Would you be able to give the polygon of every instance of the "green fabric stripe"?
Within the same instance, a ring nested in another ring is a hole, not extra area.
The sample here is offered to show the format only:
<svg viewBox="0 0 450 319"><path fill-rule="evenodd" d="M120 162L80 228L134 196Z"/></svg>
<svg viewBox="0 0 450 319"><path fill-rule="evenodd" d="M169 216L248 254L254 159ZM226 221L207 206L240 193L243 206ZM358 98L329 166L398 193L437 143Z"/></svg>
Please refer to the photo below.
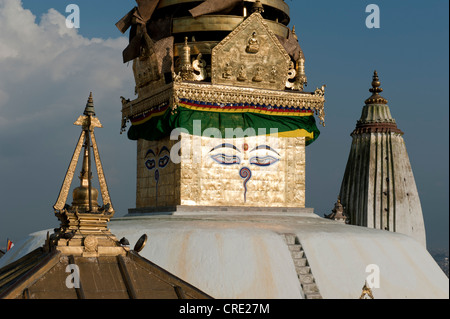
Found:
<svg viewBox="0 0 450 319"><path fill-rule="evenodd" d="M277 128L279 133L303 129L314 134L314 138L306 141L307 146L316 140L320 134L314 116L280 116L252 113L231 113L209 112L192 110L182 107L178 107L175 114L171 114L172 109L167 110L165 114L161 116L153 118L146 122L140 125L133 125L128 132L128 138L132 140L144 139L152 141L159 140L170 135L173 129L178 128L185 128L190 134L202 135L207 128L217 128L221 132L221 136L225 137L226 128L236 129L240 128L244 131L252 127L256 133L249 136L258 135L258 129L266 129L266 134L270 134L270 128ZM201 129L194 133L194 120L201 121Z"/></svg>

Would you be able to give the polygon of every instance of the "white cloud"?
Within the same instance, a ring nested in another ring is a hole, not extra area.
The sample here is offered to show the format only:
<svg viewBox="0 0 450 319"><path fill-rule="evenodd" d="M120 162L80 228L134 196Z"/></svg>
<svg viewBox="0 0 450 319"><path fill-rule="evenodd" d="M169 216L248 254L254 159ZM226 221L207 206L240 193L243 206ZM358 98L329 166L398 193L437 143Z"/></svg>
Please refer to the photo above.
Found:
<svg viewBox="0 0 450 319"><path fill-rule="evenodd" d="M65 22L66 17L52 8L40 18L40 24L36 24L36 17L28 10L23 9L20 0L0 0L0 73L0 117L9 119L6 126L28 124L37 117L50 115L55 111L59 112L65 108L72 107L85 99L91 90L95 91L94 96L101 97L114 96L118 102L117 91L122 89L128 92L132 92L132 78L131 69L123 65L121 59L121 51L127 46L127 39L123 37L115 39L88 39L80 35L77 30L67 28Z"/></svg>
<svg viewBox="0 0 450 319"><path fill-rule="evenodd" d="M93 92L96 112L104 128L95 131L112 199L118 216L123 216L134 203L134 144L120 133L121 108L120 95L133 99L134 81L131 66L122 64L122 51L126 46L128 40L122 36L115 39L86 38L75 29L68 29L65 24L65 16L51 8L38 21L30 11L23 8L20 0L0 0L0 182L2 209L0 213L0 241L6 233L13 235L17 232L36 231L57 221L51 212L52 202L57 196L80 130L72 124L84 110L89 93ZM77 186L79 180L75 177L72 187ZM15 224L21 224L15 229L9 227Z"/></svg>

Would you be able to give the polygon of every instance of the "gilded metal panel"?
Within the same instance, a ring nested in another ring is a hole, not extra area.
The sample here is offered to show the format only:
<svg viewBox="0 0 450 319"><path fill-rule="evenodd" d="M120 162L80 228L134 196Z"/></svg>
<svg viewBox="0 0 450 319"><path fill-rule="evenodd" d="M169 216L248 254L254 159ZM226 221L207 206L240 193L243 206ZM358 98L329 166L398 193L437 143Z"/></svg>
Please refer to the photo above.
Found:
<svg viewBox="0 0 450 319"><path fill-rule="evenodd" d="M221 139L197 136L181 133L181 141L171 141L167 139L153 142L138 140L138 160L137 193L136 204L137 208L150 207L161 207L178 205L199 206L230 206L305 207L305 138L274 138L265 136ZM168 152L160 150L166 147L170 149L174 147L181 147L181 156L177 165L177 159L172 156L177 152L171 152L171 161L165 168L159 168L157 162L153 167L153 159L160 160Z"/></svg>
<svg viewBox="0 0 450 319"><path fill-rule="evenodd" d="M291 59L267 24L259 13L254 13L241 24L213 49L212 58L212 83L214 84L244 87L269 89L274 90L285 90Z"/></svg>

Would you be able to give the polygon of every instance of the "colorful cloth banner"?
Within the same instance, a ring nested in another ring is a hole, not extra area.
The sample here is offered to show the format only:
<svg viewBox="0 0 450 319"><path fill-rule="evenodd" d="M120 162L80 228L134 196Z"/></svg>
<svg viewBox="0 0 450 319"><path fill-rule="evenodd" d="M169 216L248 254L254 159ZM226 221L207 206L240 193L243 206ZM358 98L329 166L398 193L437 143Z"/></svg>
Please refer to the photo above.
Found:
<svg viewBox="0 0 450 319"><path fill-rule="evenodd" d="M250 103L224 104L216 103L208 103L181 99L174 111L169 107L169 103L162 105L158 108L131 119L132 125L128 132L128 138L132 140L144 139L154 141L169 136L173 129L183 128L193 135L203 135L205 130L209 128L217 128L220 132L222 137L226 136L226 129L241 129L248 134L247 129L252 128L255 136L263 132L267 135L275 128L281 137L306 137L306 146L315 141L320 134L312 110L290 107L269 106ZM195 121L200 121L200 127L195 127Z"/></svg>
<svg viewBox="0 0 450 319"><path fill-rule="evenodd" d="M6 251L8 252L14 245L12 241L8 239L7 240L7 244Z"/></svg>

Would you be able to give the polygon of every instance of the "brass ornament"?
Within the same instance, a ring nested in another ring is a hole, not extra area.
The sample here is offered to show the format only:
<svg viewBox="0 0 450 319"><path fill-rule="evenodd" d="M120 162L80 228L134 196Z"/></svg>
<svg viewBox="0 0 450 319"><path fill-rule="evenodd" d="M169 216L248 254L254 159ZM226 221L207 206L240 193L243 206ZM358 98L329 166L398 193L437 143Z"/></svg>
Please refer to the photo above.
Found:
<svg viewBox="0 0 450 319"><path fill-rule="evenodd" d="M374 299L374 297L372 291L370 287L369 288L366 281L362 289L362 293L359 299Z"/></svg>
<svg viewBox="0 0 450 319"><path fill-rule="evenodd" d="M192 63L193 75L193 79L196 81L202 81L206 79L207 78L207 74L206 67L207 66L206 62L202 57L202 53L199 53L197 57Z"/></svg>
<svg viewBox="0 0 450 319"><path fill-rule="evenodd" d="M291 62L289 71L288 72L288 77L286 83L286 88L294 88L295 83L291 80L295 80L297 73L295 69L294 63L292 62Z"/></svg>
<svg viewBox="0 0 450 319"><path fill-rule="evenodd" d="M380 83L377 71L374 71L373 79L372 84L372 88L368 90L372 93L372 96L368 99L365 102L366 105L373 104L386 104L389 102L379 94L383 92L383 89L379 86L381 86L381 81Z"/></svg>
<svg viewBox="0 0 450 319"><path fill-rule="evenodd" d="M262 82L264 79L264 74L263 70L264 70L262 66L258 65L255 68L254 76L252 80L254 82ZM273 82L272 82L270 83L275 83Z"/></svg>
<svg viewBox="0 0 450 319"><path fill-rule="evenodd" d="M225 65L222 77L225 79L231 79L233 75L233 68L230 63L230 61L226 61L228 62L225 62Z"/></svg>
<svg viewBox="0 0 450 319"><path fill-rule="evenodd" d="M296 90L302 91L304 90L304 86L307 85L307 79L305 69L305 61L304 57L301 57L297 62L297 76L294 88Z"/></svg>
<svg viewBox="0 0 450 319"><path fill-rule="evenodd" d="M246 66L245 65L241 65L238 72L237 76L237 80L243 82L247 80Z"/></svg>
<svg viewBox="0 0 450 319"><path fill-rule="evenodd" d="M89 235L85 237L83 242L85 249L86 252L96 252L98 248L98 241L96 237L97 236Z"/></svg>
<svg viewBox="0 0 450 319"><path fill-rule="evenodd" d="M290 63L290 57L266 22L259 13L255 12L232 31L226 38L213 48L212 53L212 85L220 85L237 86L255 88L261 88L275 90L284 90L287 80ZM276 76L268 77L269 73L276 74Z"/></svg>
<svg viewBox="0 0 450 319"><path fill-rule="evenodd" d="M260 45L259 44L259 40L258 40L256 31L254 31L248 41L248 44L246 48L246 52L255 54L259 52Z"/></svg>
<svg viewBox="0 0 450 319"><path fill-rule="evenodd" d="M133 250L139 253L141 251L142 251L146 244L148 239L148 236L145 234L143 234L138 240L135 245Z"/></svg>

